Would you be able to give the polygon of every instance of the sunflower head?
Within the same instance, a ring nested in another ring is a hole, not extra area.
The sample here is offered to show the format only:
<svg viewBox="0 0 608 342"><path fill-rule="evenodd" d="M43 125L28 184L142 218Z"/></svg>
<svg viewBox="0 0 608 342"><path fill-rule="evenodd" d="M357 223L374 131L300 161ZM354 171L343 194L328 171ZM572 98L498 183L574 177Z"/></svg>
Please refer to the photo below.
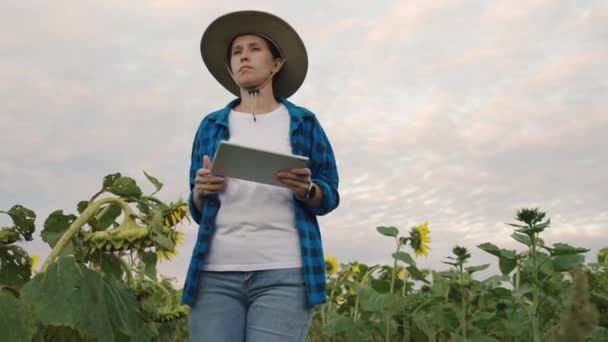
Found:
<svg viewBox="0 0 608 342"><path fill-rule="evenodd" d="M328 255L325 257L325 261L326 273L329 275L336 274L338 271L338 264L337 259L332 256Z"/></svg>
<svg viewBox="0 0 608 342"><path fill-rule="evenodd" d="M428 227L428 221L421 224L412 228L410 232L410 241L411 245L415 252L416 256L424 255L425 257L428 256L429 243L431 242L430 235L430 231Z"/></svg>
<svg viewBox="0 0 608 342"><path fill-rule="evenodd" d="M517 211L516 220L520 221L532 226L542 221L546 217L546 213L541 211L539 208L532 208L534 209L527 208L523 208Z"/></svg>
<svg viewBox="0 0 608 342"><path fill-rule="evenodd" d="M465 247L457 246L455 246L452 251L455 256L456 254L456 260L463 263L468 259L472 256L471 255Z"/></svg>
<svg viewBox="0 0 608 342"><path fill-rule="evenodd" d="M163 220L164 226L171 228L175 227L178 224L183 221L184 217L188 222L190 222L188 205L185 202L179 201L176 203L171 203L163 212Z"/></svg>

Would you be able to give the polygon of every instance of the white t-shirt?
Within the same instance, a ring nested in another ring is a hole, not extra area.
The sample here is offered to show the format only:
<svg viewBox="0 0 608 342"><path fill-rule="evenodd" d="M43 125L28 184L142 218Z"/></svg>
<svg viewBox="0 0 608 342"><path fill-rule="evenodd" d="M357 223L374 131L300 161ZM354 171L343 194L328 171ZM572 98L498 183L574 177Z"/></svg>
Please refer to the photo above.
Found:
<svg viewBox="0 0 608 342"><path fill-rule="evenodd" d="M226 177L226 190L218 195L222 204L216 218L216 228L203 269L210 271L249 271L282 268L301 267L301 255L298 232L295 226L295 215L293 205L293 192L287 188L267 185ZM249 146L284 153L291 153L289 134L290 117L286 107L282 103L277 109L269 113L256 115L256 123L251 114L231 111L229 117L230 141Z"/></svg>

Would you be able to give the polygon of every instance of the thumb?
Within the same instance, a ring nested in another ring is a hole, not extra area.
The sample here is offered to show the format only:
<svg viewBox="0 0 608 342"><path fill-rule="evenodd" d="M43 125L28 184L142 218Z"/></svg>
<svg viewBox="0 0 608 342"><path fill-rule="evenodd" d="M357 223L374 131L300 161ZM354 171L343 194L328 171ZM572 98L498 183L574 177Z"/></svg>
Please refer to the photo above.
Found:
<svg viewBox="0 0 608 342"><path fill-rule="evenodd" d="M209 170L211 169L211 162L209 157L207 156L209 155L204 155L203 160L203 168Z"/></svg>

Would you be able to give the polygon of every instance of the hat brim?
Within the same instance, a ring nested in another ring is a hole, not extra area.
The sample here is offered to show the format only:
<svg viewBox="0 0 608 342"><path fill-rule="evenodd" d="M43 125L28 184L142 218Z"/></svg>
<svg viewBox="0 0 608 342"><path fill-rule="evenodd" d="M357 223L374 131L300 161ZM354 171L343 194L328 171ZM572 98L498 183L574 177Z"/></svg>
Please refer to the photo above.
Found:
<svg viewBox="0 0 608 342"><path fill-rule="evenodd" d="M273 80L275 95L287 98L294 94L299 88L303 82L307 73L308 63L307 53L303 42L297 33L290 25L280 18L269 13L258 11L240 11L226 14L218 18L210 24L203 34L200 46L202 59L210 72L218 82L233 94L240 97L240 88L234 81L226 68L228 52L231 43L236 37L247 34L261 35L269 38L276 43L284 58L285 62L277 77Z"/></svg>

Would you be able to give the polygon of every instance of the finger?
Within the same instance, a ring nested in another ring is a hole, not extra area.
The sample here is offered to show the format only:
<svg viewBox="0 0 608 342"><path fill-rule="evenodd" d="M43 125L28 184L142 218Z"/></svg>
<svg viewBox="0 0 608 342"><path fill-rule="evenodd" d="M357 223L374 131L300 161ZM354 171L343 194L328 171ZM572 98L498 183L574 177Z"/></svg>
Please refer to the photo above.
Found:
<svg viewBox="0 0 608 342"><path fill-rule="evenodd" d="M282 179L281 182L291 188L292 186L297 191L306 190L308 189L308 185L299 181L297 181L290 179Z"/></svg>
<svg viewBox="0 0 608 342"><path fill-rule="evenodd" d="M203 169L210 170L211 168L211 163L210 159L208 155L204 155L203 160Z"/></svg>
<svg viewBox="0 0 608 342"><path fill-rule="evenodd" d="M277 177L285 179L290 179L307 183L309 182L310 178L309 176L303 176L297 175L291 172L279 172L277 175Z"/></svg>
<svg viewBox="0 0 608 342"><path fill-rule="evenodd" d="M224 177L212 176L207 176L203 177L197 177L195 181L196 184L210 184L223 183L225 182L225 178Z"/></svg>
<svg viewBox="0 0 608 342"><path fill-rule="evenodd" d="M211 174L210 170L209 170L202 168L197 170L197 177L206 177Z"/></svg>
<svg viewBox="0 0 608 342"><path fill-rule="evenodd" d="M310 176L311 174L311 170L308 168L299 168L295 169L292 169L291 172L299 176Z"/></svg>
<svg viewBox="0 0 608 342"><path fill-rule="evenodd" d="M202 189L209 192L217 192L224 189L224 184L206 184L201 186Z"/></svg>

